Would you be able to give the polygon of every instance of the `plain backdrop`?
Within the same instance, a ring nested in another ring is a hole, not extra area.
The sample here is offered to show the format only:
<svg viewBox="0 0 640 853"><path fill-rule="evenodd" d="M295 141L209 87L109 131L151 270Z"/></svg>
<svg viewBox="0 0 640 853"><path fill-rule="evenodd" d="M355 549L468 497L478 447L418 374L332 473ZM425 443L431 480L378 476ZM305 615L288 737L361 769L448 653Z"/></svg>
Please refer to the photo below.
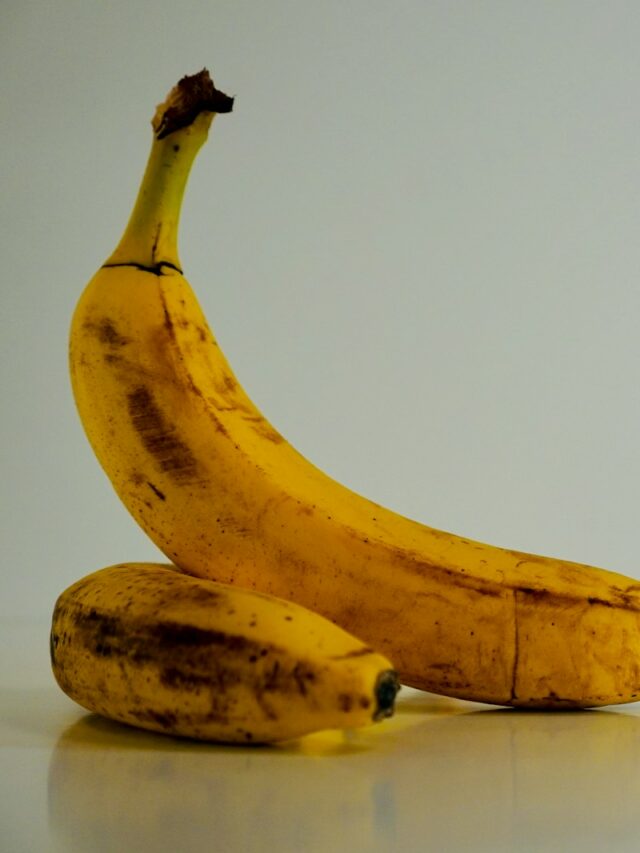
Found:
<svg viewBox="0 0 640 853"><path fill-rule="evenodd" d="M183 215L181 257L188 276L238 377L269 419L305 455L351 488L418 520L484 541L600 565L640 578L637 542L640 477L639 427L640 117L640 5L633 2L482 0L424 2L182 0L178 3L68 0L3 0L0 13L2 329L2 554L0 614L8 638L14 619L46 626L57 593L80 576L112 562L162 558L122 507L90 451L73 405L67 373L67 336L71 313L85 283L112 249L124 226L147 158L152 110L178 78L207 66L220 88L237 97L233 114L219 117L193 171Z"/></svg>

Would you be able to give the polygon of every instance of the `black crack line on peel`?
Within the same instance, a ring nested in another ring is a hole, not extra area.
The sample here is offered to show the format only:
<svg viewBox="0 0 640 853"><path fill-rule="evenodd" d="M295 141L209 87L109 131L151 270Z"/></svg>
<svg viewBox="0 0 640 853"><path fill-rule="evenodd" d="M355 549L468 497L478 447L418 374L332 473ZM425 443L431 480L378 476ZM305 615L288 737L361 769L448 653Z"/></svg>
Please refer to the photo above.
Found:
<svg viewBox="0 0 640 853"><path fill-rule="evenodd" d="M165 273L163 268L167 268L177 272L181 275L183 275L182 269L170 262L164 261L152 266L149 266L134 262L107 263L102 265L102 268L131 267L144 271L157 276L161 276Z"/></svg>

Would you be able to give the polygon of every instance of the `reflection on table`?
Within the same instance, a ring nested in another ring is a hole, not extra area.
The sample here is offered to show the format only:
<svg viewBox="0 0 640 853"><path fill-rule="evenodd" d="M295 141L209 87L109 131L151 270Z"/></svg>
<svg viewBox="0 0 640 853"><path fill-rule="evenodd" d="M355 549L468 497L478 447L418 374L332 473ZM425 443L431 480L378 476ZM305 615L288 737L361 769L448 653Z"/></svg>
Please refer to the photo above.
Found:
<svg viewBox="0 0 640 853"><path fill-rule="evenodd" d="M136 850L305 851L321 853L337 850L595 850L610 849L637 833L640 796L640 718L637 705L629 709L550 713L496 709L407 691L393 719L372 728L352 733L326 732L283 745L266 747L227 747L178 740L131 729L88 714L62 733L51 756L48 783L50 829L56 842L68 851Z"/></svg>

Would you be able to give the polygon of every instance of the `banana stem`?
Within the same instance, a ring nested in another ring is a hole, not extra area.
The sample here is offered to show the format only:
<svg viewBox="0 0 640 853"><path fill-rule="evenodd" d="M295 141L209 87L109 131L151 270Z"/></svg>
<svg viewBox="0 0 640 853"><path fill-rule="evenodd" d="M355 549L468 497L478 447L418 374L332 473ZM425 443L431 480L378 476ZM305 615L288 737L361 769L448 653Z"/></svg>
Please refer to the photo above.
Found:
<svg viewBox="0 0 640 853"><path fill-rule="evenodd" d="M177 244L179 220L186 183L196 155L206 140L214 116L219 112L231 112L233 99L216 89L207 70L203 69L199 74L184 77L171 91L163 103L158 106L152 121L154 137L147 165L133 210L121 240L104 266L129 264L154 269L166 265L180 269Z"/></svg>

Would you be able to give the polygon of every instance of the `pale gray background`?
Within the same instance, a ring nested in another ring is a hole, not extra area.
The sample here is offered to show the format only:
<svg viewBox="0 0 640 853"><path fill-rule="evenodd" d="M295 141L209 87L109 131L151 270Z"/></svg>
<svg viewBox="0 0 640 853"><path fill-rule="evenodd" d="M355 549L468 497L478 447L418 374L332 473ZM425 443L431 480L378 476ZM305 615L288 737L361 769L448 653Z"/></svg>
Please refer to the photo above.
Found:
<svg viewBox="0 0 640 853"><path fill-rule="evenodd" d="M640 488L638 338L640 243L640 3L418 0L411 2L236 0L164 2L1 0L0 19L2 338L2 567L0 577L0 846L10 852L209 850L212 838L231 851L297 853L303 845L318 851L504 851L637 851L639 705L576 715L518 714L403 690L395 718L322 757L297 748L242 752L154 737L87 716L53 684L48 662L48 625L55 596L75 579L107 563L160 556L123 509L93 457L72 404L66 363L68 322L81 290L121 235L147 158L152 109L179 77L208 65L220 87L237 96L235 113L220 117L195 167L184 211L182 261L220 341L248 392L297 447L342 482L412 517L486 541L600 564L640 578L637 539Z"/></svg>
<svg viewBox="0 0 640 853"><path fill-rule="evenodd" d="M590 562L640 577L637 540L640 489L638 332L640 245L640 4L633 2L321 2L174 2L4 0L0 14L2 242L2 589L3 650L11 656L11 622L25 619L46 627L56 594L79 576L109 563L160 556L120 505L91 453L73 407L65 354L70 316L83 286L115 244L127 218L148 153L152 109L179 77L208 66L220 87L237 97L235 113L219 118L195 169L186 200L181 245L183 265L240 380L275 425L308 457L352 488L417 519L485 541Z"/></svg>

